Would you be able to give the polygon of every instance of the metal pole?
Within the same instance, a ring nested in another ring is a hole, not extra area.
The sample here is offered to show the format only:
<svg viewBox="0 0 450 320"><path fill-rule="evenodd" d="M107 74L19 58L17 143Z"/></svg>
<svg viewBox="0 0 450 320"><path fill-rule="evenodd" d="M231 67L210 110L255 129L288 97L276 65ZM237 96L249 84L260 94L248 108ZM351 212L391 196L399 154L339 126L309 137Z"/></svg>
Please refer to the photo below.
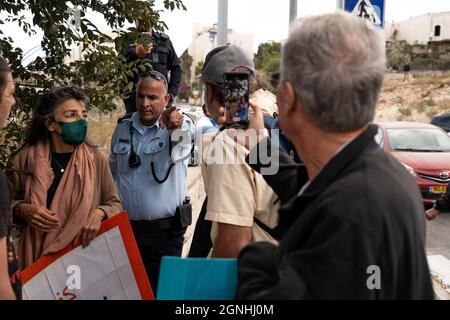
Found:
<svg viewBox="0 0 450 320"><path fill-rule="evenodd" d="M344 8L345 0L337 0L337 9L344 10Z"/></svg>
<svg viewBox="0 0 450 320"><path fill-rule="evenodd" d="M228 0L218 0L218 23L217 44L219 46L224 45L228 43Z"/></svg>
<svg viewBox="0 0 450 320"><path fill-rule="evenodd" d="M296 0L290 0L290 4L289 19L289 28L290 28L292 23L296 18L297 17L298 1Z"/></svg>

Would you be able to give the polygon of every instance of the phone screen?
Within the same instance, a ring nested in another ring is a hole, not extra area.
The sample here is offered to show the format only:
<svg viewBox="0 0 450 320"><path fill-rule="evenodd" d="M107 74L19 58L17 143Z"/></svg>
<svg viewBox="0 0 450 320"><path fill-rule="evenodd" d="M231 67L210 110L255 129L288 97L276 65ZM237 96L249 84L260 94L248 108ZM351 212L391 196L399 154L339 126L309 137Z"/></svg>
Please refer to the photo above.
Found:
<svg viewBox="0 0 450 320"><path fill-rule="evenodd" d="M232 120L234 122L248 122L249 98L249 73L225 73L224 76L223 86L224 100L225 114L228 121ZM230 117L230 112L233 117Z"/></svg>

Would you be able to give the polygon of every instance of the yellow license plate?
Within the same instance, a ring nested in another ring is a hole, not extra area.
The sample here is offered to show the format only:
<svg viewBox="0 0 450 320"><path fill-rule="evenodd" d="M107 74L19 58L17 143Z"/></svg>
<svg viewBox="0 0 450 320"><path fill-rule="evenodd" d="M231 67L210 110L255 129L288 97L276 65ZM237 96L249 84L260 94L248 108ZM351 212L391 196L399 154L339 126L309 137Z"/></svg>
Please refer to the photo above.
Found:
<svg viewBox="0 0 450 320"><path fill-rule="evenodd" d="M447 189L447 187L445 186L434 186L430 187L430 192L435 193L445 193Z"/></svg>

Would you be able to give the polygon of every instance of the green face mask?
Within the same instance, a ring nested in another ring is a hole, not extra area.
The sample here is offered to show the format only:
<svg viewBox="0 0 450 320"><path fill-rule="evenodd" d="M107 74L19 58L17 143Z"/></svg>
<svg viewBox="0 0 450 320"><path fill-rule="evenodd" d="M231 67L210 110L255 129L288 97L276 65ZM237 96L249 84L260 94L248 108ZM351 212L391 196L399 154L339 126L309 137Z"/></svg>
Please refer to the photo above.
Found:
<svg viewBox="0 0 450 320"><path fill-rule="evenodd" d="M84 142L87 132L87 126L88 122L84 119L82 119L75 122L57 122L60 126L62 130L61 136L64 142L70 145L77 146Z"/></svg>

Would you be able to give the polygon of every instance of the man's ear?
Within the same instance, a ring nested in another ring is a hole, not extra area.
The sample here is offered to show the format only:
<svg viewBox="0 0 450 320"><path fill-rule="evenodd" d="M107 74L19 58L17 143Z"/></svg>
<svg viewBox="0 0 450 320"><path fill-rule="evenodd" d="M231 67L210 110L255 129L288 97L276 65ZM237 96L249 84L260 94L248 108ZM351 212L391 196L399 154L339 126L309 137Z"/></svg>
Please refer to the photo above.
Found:
<svg viewBox="0 0 450 320"><path fill-rule="evenodd" d="M286 112L289 113L294 112L296 108L297 97L293 85L288 81L284 81L286 82L281 83L279 87L279 103L281 103Z"/></svg>
<svg viewBox="0 0 450 320"><path fill-rule="evenodd" d="M166 107L170 99L170 94L166 94L164 98L165 104Z"/></svg>

